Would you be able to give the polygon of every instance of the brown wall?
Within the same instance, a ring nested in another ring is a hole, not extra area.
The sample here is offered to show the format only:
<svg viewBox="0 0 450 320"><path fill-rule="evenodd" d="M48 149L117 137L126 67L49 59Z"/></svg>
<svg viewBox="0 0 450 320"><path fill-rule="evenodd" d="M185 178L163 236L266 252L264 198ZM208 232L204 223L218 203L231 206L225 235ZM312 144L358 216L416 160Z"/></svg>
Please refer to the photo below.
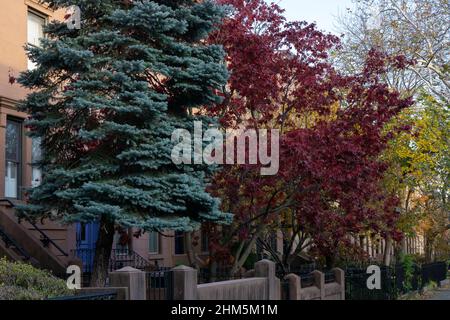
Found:
<svg viewBox="0 0 450 320"><path fill-rule="evenodd" d="M29 8L43 15L48 17L48 21L59 19L63 19L64 11L59 11L55 12L42 5L38 4L38 0L0 0L0 38L1 42L0 51L0 198L4 198L5 192L5 130L7 118L12 117L22 120L27 118L27 114L17 111L16 107L17 101L25 98L28 91L16 83L12 84L8 82L10 72L14 77L18 76L20 72L26 70L27 66L27 59L24 47L27 41L27 15ZM73 248L75 241L75 236L73 227L62 227L50 222L45 222L41 227L47 234L51 238L65 250L69 250ZM26 129L23 126L22 135L21 180L18 185L23 188L28 188L31 184L31 139L25 136ZM29 233L39 238L39 234Z"/></svg>
<svg viewBox="0 0 450 320"><path fill-rule="evenodd" d="M0 51L0 97L4 97L15 100L23 99L27 91L23 88L16 84L12 86L9 82L8 74L9 70L16 76L22 71L27 68L27 59L23 48L27 41L27 16L28 8L31 8L44 15L48 16L48 20L62 19L65 14L61 11L54 12L37 3L37 0L0 0L0 38L1 42Z"/></svg>
<svg viewBox="0 0 450 320"><path fill-rule="evenodd" d="M2 0L0 3L0 39L2 44L0 47L0 178L0 195L4 195L5 157L5 129L7 117L14 117L23 120L27 118L27 114L17 111L16 106L17 101L25 98L28 91L16 83L13 84L9 83L9 73L17 77L21 71L27 70L27 59L24 47L27 41L27 19L28 7L44 15L48 16L48 20L62 19L64 12L54 12L41 5L37 4L37 0ZM31 168L29 164L31 161L31 140L23 134L22 167L22 180L20 185L24 187L29 187L31 183Z"/></svg>
<svg viewBox="0 0 450 320"><path fill-rule="evenodd" d="M189 265L189 260L187 254L179 255L175 255L175 245L174 232L166 231L168 232L164 232L164 236L160 236L160 254L153 254L149 253L149 236L147 232L139 238L133 238L132 243L132 249L147 260L153 265L157 261L159 266L164 267L171 267L179 265ZM201 243L200 240L198 246L193 247L195 252L200 255L207 255L207 253L201 252ZM197 232L196 235L200 236L200 232Z"/></svg>

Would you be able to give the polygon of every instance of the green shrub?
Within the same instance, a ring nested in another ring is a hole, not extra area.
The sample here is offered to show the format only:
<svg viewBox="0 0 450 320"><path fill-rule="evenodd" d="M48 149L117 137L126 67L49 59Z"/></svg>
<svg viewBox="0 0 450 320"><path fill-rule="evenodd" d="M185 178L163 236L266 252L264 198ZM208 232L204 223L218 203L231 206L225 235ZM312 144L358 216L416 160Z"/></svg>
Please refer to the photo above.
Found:
<svg viewBox="0 0 450 320"><path fill-rule="evenodd" d="M414 275L415 269L415 265L414 256L410 255L403 255L401 258L401 262L402 262L405 274L404 275L404 282L403 284L407 291L411 291L412 289L412 283Z"/></svg>
<svg viewBox="0 0 450 320"><path fill-rule="evenodd" d="M71 291L67 287L65 281L55 277L50 273L46 271L38 269L29 264L17 262L10 262L3 258L0 261L0 300L40 300L48 298L66 295L70 295Z"/></svg>

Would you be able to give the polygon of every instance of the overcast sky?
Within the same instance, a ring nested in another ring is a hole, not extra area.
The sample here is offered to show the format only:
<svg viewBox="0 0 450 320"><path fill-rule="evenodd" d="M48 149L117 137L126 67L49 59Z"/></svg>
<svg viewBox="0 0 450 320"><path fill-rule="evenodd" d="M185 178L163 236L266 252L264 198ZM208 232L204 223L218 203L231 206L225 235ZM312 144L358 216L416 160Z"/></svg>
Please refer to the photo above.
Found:
<svg viewBox="0 0 450 320"><path fill-rule="evenodd" d="M285 15L289 20L304 20L308 22L316 22L319 29L331 32L337 32L335 27L336 23L335 21L337 14L345 12L346 8L352 8L353 6L351 0L272 0L286 10ZM271 0L265 0L268 2L272 2Z"/></svg>

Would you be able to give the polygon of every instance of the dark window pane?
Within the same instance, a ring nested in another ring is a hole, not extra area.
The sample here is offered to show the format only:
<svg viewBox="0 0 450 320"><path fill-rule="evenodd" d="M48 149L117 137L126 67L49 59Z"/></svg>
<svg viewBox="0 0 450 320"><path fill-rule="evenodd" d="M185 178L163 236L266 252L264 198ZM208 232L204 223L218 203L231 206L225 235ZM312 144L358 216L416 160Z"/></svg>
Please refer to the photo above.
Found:
<svg viewBox="0 0 450 320"><path fill-rule="evenodd" d="M80 230L81 231L80 234L80 240L82 241L86 241L86 237L87 233L86 231L87 225L83 223L81 223Z"/></svg>
<svg viewBox="0 0 450 320"><path fill-rule="evenodd" d="M184 233L182 232L178 232L178 230L175 234L175 254L180 255L178 254L183 254L185 253L184 238Z"/></svg>
<svg viewBox="0 0 450 320"><path fill-rule="evenodd" d="M19 192L21 173L20 171L21 169L20 159L21 155L21 122L12 121L8 119L6 126L6 136L5 155L6 159L5 168L5 196L9 198L19 198Z"/></svg>
<svg viewBox="0 0 450 320"><path fill-rule="evenodd" d="M6 132L6 159L11 161L18 162L19 162L20 152L20 123L12 121L7 121Z"/></svg>

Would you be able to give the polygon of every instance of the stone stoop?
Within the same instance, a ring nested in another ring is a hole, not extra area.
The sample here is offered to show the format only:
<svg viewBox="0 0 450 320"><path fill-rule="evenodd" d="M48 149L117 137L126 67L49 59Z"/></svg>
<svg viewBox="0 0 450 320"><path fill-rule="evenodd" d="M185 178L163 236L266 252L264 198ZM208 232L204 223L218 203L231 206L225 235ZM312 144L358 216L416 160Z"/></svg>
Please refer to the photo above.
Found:
<svg viewBox="0 0 450 320"><path fill-rule="evenodd" d="M32 227L30 223L23 221L19 222L14 212L15 209L7 206L0 206L0 226L17 245L22 250L31 257L28 262L42 269L46 269L51 271L56 275L65 275L69 260L69 256L66 256L61 253L57 254L55 249L52 244L45 246L41 240L43 236ZM0 238L0 255L4 255L11 260L20 261L28 261L21 256L20 251L14 246L8 247ZM54 241L64 249L63 243L65 243L64 234L65 229L60 228L56 233L60 239ZM43 231L51 240L51 234L44 229Z"/></svg>

